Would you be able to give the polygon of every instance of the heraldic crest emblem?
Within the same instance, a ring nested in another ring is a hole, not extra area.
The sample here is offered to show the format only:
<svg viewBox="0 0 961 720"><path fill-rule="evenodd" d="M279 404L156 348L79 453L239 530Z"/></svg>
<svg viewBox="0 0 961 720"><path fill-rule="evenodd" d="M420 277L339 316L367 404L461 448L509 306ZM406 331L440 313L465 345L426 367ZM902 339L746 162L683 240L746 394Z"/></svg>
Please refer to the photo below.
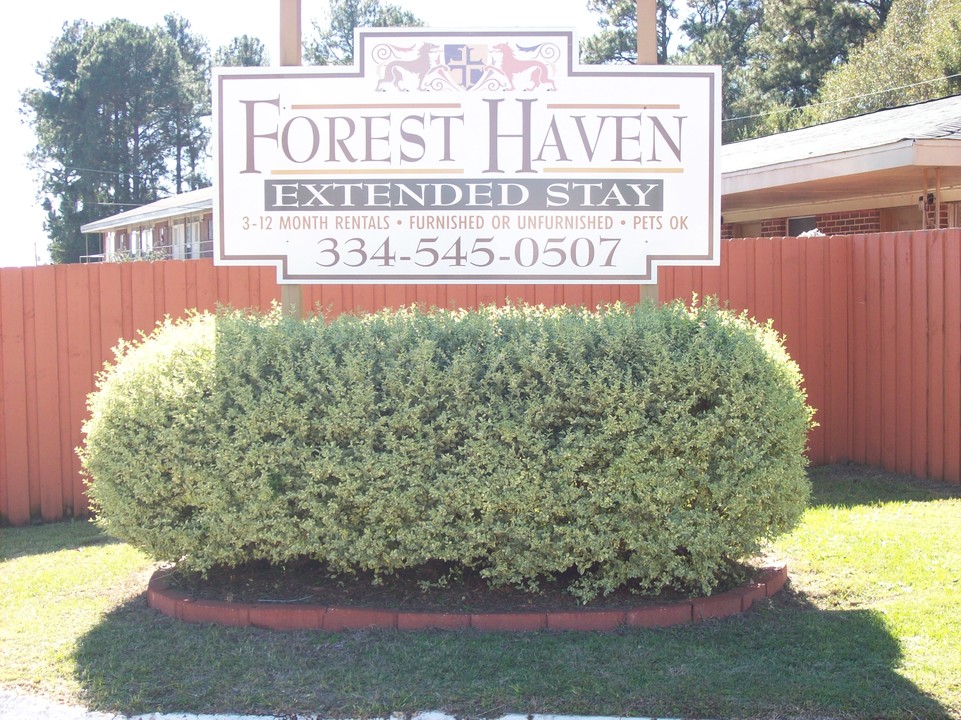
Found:
<svg viewBox="0 0 961 720"><path fill-rule="evenodd" d="M458 42L441 45L425 41L406 46L382 42L373 47L372 58L376 65L376 91L489 91L522 92L538 90L556 91L556 65L561 56L558 46L551 41L527 46L505 41L493 44Z"/></svg>

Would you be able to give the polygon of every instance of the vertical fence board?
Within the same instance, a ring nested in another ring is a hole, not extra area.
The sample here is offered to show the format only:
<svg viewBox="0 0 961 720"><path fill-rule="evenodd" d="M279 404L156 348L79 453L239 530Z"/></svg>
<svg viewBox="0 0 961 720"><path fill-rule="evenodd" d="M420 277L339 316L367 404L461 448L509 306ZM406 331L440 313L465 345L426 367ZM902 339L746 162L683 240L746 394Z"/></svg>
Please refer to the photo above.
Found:
<svg viewBox="0 0 961 720"><path fill-rule="evenodd" d="M928 386L929 368L929 320L927 284L927 244L926 239L932 233L914 233L911 238L911 328L908 340L912 349L912 406L911 413L912 431L911 472L918 477L925 477L928 471L927 453L928 419L927 407L932 389Z"/></svg>
<svg viewBox="0 0 961 720"><path fill-rule="evenodd" d="M68 266L66 278L68 296L72 299L66 309L67 323L67 354L69 358L69 409L70 425L68 430L72 479L70 496L75 514L86 513L86 501L80 473L79 460L73 450L81 444L81 424L86 416L86 397L93 389L95 371L100 368L95 367L91 349L91 330L90 315L91 299L86 266ZM149 269L148 263L141 263ZM151 298L152 294L145 297Z"/></svg>
<svg viewBox="0 0 961 720"><path fill-rule="evenodd" d="M243 310L249 308L250 304L250 277L249 268L245 267L229 267L225 277L227 283L226 292L227 301L231 307L237 310ZM223 292L223 288L221 288L221 297Z"/></svg>
<svg viewBox="0 0 961 720"><path fill-rule="evenodd" d="M621 297L619 293L621 286L617 285L554 285L552 305L577 307L581 307L592 310L620 301Z"/></svg>
<svg viewBox="0 0 961 720"><path fill-rule="evenodd" d="M198 298L198 270L201 264L199 260L194 262L185 263L185 289L187 305L192 308L200 309Z"/></svg>
<svg viewBox="0 0 961 720"><path fill-rule="evenodd" d="M759 246L767 246L772 241L768 239L762 240L753 238L744 241L745 254L743 258L744 268L741 278L742 305L745 310L754 310L757 306L757 295L758 287L756 283L756 254ZM753 311L748 314L754 315Z"/></svg>
<svg viewBox="0 0 961 720"><path fill-rule="evenodd" d="M550 306L554 305L554 285L543 284L530 286L526 285L517 287L511 289L518 292L518 296L524 298L532 298L528 304Z"/></svg>
<svg viewBox="0 0 961 720"><path fill-rule="evenodd" d="M659 269L658 278L658 299L660 303L670 302L678 297L675 287L675 268L671 267L667 267Z"/></svg>
<svg viewBox="0 0 961 720"><path fill-rule="evenodd" d="M754 283L756 290L752 307L754 315L758 321L763 322L777 317L775 297L775 279L777 272L775 264L775 249L779 245L774 241L755 241Z"/></svg>
<svg viewBox="0 0 961 720"><path fill-rule="evenodd" d="M57 340L57 314L56 273L52 266L37 268L34 272L34 297L36 321L35 341L37 370L36 375L38 411L36 426L29 426L29 432L36 432L39 456L38 472L40 483L40 499L41 517L45 522L62 518L64 506L61 479L65 473L61 463L60 434L58 430L63 423L59 399L59 364L61 360Z"/></svg>
<svg viewBox="0 0 961 720"><path fill-rule="evenodd" d="M124 263L119 265L120 277L120 306L122 317L122 336L126 339L132 339L135 335L133 328L133 310L131 300L133 294L132 263Z"/></svg>
<svg viewBox="0 0 961 720"><path fill-rule="evenodd" d="M849 420L850 434L849 459L858 463L864 463L866 456L868 419L866 406L867 402L867 354L865 350L867 343L867 278L866 239L864 235L857 235L850 238L850 318L848 340L849 362L849 385L850 397Z"/></svg>
<svg viewBox="0 0 961 720"><path fill-rule="evenodd" d="M721 266L703 267L701 291L698 296L703 297L717 296L720 292L721 274ZM725 255L722 255L722 263L726 261ZM726 255L726 243L722 245Z"/></svg>
<svg viewBox="0 0 961 720"><path fill-rule="evenodd" d="M60 360L58 371L59 402L61 421L59 432L60 463L63 470L60 480L64 511L68 515L78 515L80 510L74 505L73 494L72 462L74 454L71 440L72 410L70 386L72 372L71 368L72 358L69 352L70 347L68 329L69 324L68 307L73 300L68 288L68 274L69 266L59 265L54 268L56 283L56 308L57 338ZM130 330L125 327L125 336L130 337Z"/></svg>
<svg viewBox="0 0 961 720"><path fill-rule="evenodd" d="M865 323L866 341L857 350L862 350L865 354L865 415L865 462L879 467L882 462L882 410L881 406L882 388L882 326L881 299L882 295L881 240L876 237L869 237L865 243Z"/></svg>
<svg viewBox="0 0 961 720"><path fill-rule="evenodd" d="M24 385L26 400L26 410L25 425L27 441L26 447L28 472L25 479L28 484L28 493L31 518L40 518L42 514L41 502L39 438L38 424L39 403L37 381L38 368L36 335L37 329L35 290L35 273L27 271L23 274L24 366L25 364Z"/></svg>
<svg viewBox="0 0 961 720"><path fill-rule="evenodd" d="M570 286L573 288L570 294L572 301L568 302L566 298L568 293L564 291L562 286L556 286L554 304L565 304L583 306L589 309L593 310L599 307L609 305L621 299L618 293L620 286L610 285L584 285L582 286Z"/></svg>
<svg viewBox="0 0 961 720"><path fill-rule="evenodd" d="M957 484L961 483L961 231L954 231L945 239L943 255L944 259L944 295L943 299L945 335L944 346L944 472L945 480Z"/></svg>
<svg viewBox="0 0 961 720"><path fill-rule="evenodd" d="M780 298L782 313L775 321L775 326L785 338L785 343L789 353L794 360L799 362L804 345L801 330L802 309L801 302L801 254L800 241L796 238L783 238L780 242L781 247Z"/></svg>
<svg viewBox="0 0 961 720"><path fill-rule="evenodd" d="M97 267L100 278L100 295L98 299L100 328L101 359L112 359L111 352L118 344L121 339L129 339L124 336L123 315L123 301L122 280L120 266L116 264L106 263Z"/></svg>
<svg viewBox="0 0 961 720"><path fill-rule="evenodd" d="M672 275L673 297L681 300L687 304L690 304L694 290L696 286L693 281L693 275L690 268L680 267L672 268Z"/></svg>
<svg viewBox="0 0 961 720"><path fill-rule="evenodd" d="M899 429L897 400L898 396L897 375L897 253L897 236L893 234L880 236L881 250L881 329L880 336L881 384L884 390L881 401L882 437L882 455L881 466L893 470L897 464L897 442Z"/></svg>
<svg viewBox="0 0 961 720"><path fill-rule="evenodd" d="M128 301L131 305L133 329L134 333L147 333L153 330L158 318L156 308L154 279L151 264L143 262L132 262L131 267L131 293Z"/></svg>
<svg viewBox="0 0 961 720"><path fill-rule="evenodd" d="M248 281L247 296L245 307L252 310L259 311L267 309L262 307L260 302L261 290L261 280L264 268L260 267L249 267L247 274Z"/></svg>
<svg viewBox="0 0 961 720"><path fill-rule="evenodd" d="M153 330L158 320L163 318L166 306L166 299L165 295L166 289L164 279L164 263L156 262L148 263L136 263L139 265L145 265L149 270L150 281L152 290L151 295L153 302L153 309L152 316L153 322L145 332ZM145 276L149 274L145 272Z"/></svg>
<svg viewBox="0 0 961 720"><path fill-rule="evenodd" d="M504 292L500 289L504 286L492 285L477 285L476 290L477 299L476 301L477 305L489 304L504 305Z"/></svg>
<svg viewBox="0 0 961 720"><path fill-rule="evenodd" d="M923 269L925 276L923 286L927 291L925 301L928 313L928 359L926 417L927 436L924 454L927 460L927 478L944 481L944 433L945 370L944 279L945 268L944 247L945 232L922 234L921 243L926 239L926 265Z"/></svg>
<svg viewBox="0 0 961 720"><path fill-rule="evenodd" d="M437 307L438 302L436 285L417 285L417 303L427 308ZM504 300L503 291L496 294L500 304L503 304Z"/></svg>
<svg viewBox="0 0 961 720"><path fill-rule="evenodd" d="M29 469L27 452L27 427L26 422L27 404L25 386L25 355L23 285L23 272L19 269L4 270L3 280L0 284L0 344L2 348L3 394L3 424L4 442L0 446L3 450L3 462L6 481L6 506L0 509L7 520L13 524L25 524L30 522Z"/></svg>
<svg viewBox="0 0 961 720"><path fill-rule="evenodd" d="M748 272L749 249L756 242L752 239L740 239L729 242L729 246L727 267L728 273L728 286L722 289L723 297L730 301L731 309L739 312L747 308L747 285L751 276Z"/></svg>
<svg viewBox="0 0 961 720"><path fill-rule="evenodd" d="M303 294L303 300L305 312L312 316L317 315L323 315L325 311L323 304L323 300L322 289L318 286L313 285L304 287ZM276 290L279 299L282 291L278 283Z"/></svg>
<svg viewBox="0 0 961 720"><path fill-rule="evenodd" d="M325 285L320 287L320 291L319 304L324 316L335 317L347 311L345 306L343 290L342 286L337 285L331 286Z"/></svg>
<svg viewBox="0 0 961 720"><path fill-rule="evenodd" d="M163 291L164 303L162 315L168 315L173 318L183 318L186 311L190 306L187 300L186 261L182 260L155 263L160 273L160 280L163 284Z"/></svg>
<svg viewBox="0 0 961 720"><path fill-rule="evenodd" d="M354 287L353 292L353 300L352 311L361 313L373 312L376 308L374 293L374 289L372 285L359 285Z"/></svg>
<svg viewBox="0 0 961 720"><path fill-rule="evenodd" d="M467 306L467 285L447 285L447 310L454 310Z"/></svg>
<svg viewBox="0 0 961 720"><path fill-rule="evenodd" d="M267 310L271 308L274 302L279 302L280 298L280 288L276 280L276 270L271 267L264 267L260 273L260 304L263 309ZM306 303L306 298L304 298L305 310L312 313L314 309L312 305Z"/></svg>
<svg viewBox="0 0 961 720"><path fill-rule="evenodd" d="M385 303L386 307L395 310L407 305L407 286L403 285L388 285L385 290ZM461 286L458 286L455 292L460 290Z"/></svg>
<svg viewBox="0 0 961 720"><path fill-rule="evenodd" d="M9 489L14 480L7 475L6 463L7 451L5 446L7 437L6 432L6 425L8 420L13 421L14 417L13 412L7 410L3 394L0 392L0 523L9 522L8 507ZM0 306L0 390L1 392L6 376L3 358L5 350L3 340L4 339L2 321L2 306ZM3 288L9 274L6 270L0 269L0 298L2 298Z"/></svg>
<svg viewBox="0 0 961 720"><path fill-rule="evenodd" d="M849 349L849 331L848 327L850 278L849 261L849 237L829 237L827 241L826 292L827 304L826 315L829 338L828 349L822 360L825 372L826 390L825 400L828 410L828 426L832 431L825 434L827 463L849 460L850 417L848 410L850 406Z"/></svg>
<svg viewBox="0 0 961 720"><path fill-rule="evenodd" d="M222 307L236 309L231 300L230 293L230 280L232 272L237 268L221 266L213 266L212 270L215 276L214 285L216 289L216 304Z"/></svg>
<svg viewBox="0 0 961 720"><path fill-rule="evenodd" d="M896 290L897 296L895 340L896 352L896 399L898 428L896 440L897 446L897 455L894 469L901 473L909 473L912 469L913 430L912 417L913 406L912 399L912 362L914 355L911 345L912 302L911 233L903 233L896 237Z"/></svg>
<svg viewBox="0 0 961 720"><path fill-rule="evenodd" d="M374 307L380 309L387 307L386 300L386 287L382 285L373 286L374 294Z"/></svg>
<svg viewBox="0 0 961 720"><path fill-rule="evenodd" d="M220 297L218 286L219 275L211 260L199 260L193 265L195 272L195 279L193 304L198 310L210 312L215 310Z"/></svg>
<svg viewBox="0 0 961 720"><path fill-rule="evenodd" d="M816 411L815 420L820 424L810 434L809 445L812 462L824 463L826 426L830 419L826 404L826 388L824 368L827 336L825 307L826 299L826 238L813 237L804 239L802 246L802 265L805 269L802 288L802 309L803 315L802 334L806 342L800 364L804 374L809 403Z"/></svg>

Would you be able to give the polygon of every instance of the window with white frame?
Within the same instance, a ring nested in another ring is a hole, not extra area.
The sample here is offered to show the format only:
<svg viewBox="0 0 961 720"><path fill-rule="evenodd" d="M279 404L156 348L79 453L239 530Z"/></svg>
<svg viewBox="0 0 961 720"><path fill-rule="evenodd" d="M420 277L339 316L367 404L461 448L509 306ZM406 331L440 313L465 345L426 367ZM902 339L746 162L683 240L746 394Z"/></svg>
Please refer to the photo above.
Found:
<svg viewBox="0 0 961 720"><path fill-rule="evenodd" d="M187 242L191 259L197 259L201 257L201 246L200 225L200 221L192 221L187 224Z"/></svg>
<svg viewBox="0 0 961 720"><path fill-rule="evenodd" d="M173 259L185 259L186 255L186 249L185 244L186 240L185 231L185 225L181 223L172 225L172 255Z"/></svg>

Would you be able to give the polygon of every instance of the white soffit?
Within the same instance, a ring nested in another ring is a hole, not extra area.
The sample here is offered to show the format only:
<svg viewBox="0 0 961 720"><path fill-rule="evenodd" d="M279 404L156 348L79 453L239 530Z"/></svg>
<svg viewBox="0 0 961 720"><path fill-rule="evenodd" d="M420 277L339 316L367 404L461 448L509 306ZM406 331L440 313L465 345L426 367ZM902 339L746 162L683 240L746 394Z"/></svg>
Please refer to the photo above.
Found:
<svg viewBox="0 0 961 720"><path fill-rule="evenodd" d="M820 156L727 172L722 169L722 196L831 179L861 175L891 170L917 168L961 168L961 139L930 140L907 139L881 146L847 151L825 156Z"/></svg>

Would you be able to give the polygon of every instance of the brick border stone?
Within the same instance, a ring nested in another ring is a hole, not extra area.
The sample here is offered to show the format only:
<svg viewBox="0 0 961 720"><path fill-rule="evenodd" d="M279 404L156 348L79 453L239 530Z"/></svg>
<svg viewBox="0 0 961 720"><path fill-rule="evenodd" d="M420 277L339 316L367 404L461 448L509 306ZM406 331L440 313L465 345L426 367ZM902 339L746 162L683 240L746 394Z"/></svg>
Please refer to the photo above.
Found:
<svg viewBox="0 0 961 720"><path fill-rule="evenodd" d="M405 631L472 628L481 631L607 631L622 627L663 627L728 617L750 610L755 601L770 597L782 589L789 578L786 564L780 563L760 570L751 582L727 592L705 597L656 605L646 605L624 610L599 610L593 609L535 612L460 613L456 612L410 612L381 609L330 607L306 604L242 603L196 599L169 586L170 572L162 570L155 572L148 583L147 596L148 606L167 616L191 623L207 623L238 627L250 626L279 631L298 630L342 631L375 628L390 628Z"/></svg>

